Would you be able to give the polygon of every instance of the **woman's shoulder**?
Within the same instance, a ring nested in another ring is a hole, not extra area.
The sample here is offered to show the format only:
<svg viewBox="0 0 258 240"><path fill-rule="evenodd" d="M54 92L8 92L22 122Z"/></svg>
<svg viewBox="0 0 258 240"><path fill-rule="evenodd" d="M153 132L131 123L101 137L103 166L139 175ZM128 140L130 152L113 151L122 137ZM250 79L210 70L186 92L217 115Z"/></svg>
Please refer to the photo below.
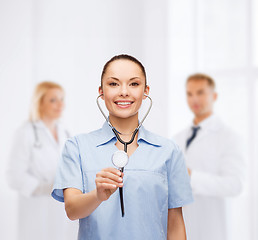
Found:
<svg viewBox="0 0 258 240"><path fill-rule="evenodd" d="M14 129L13 128L12 137L12 143L15 145L19 144L20 146L21 144L21 143L26 145L27 144L31 145L33 142L34 138L33 127L32 127L30 122L28 121L23 121L19 126Z"/></svg>
<svg viewBox="0 0 258 240"><path fill-rule="evenodd" d="M31 122L29 121L25 121L21 123L20 126L17 127L15 131L16 135L18 134L19 135L31 135L29 134L33 133L33 126Z"/></svg>
<svg viewBox="0 0 258 240"><path fill-rule="evenodd" d="M94 142L98 140L102 134L102 130L101 128L90 132L84 133L82 133L78 134L71 138L68 139L71 141L73 141L77 143L83 143L81 142L86 143L84 142L89 143Z"/></svg>
<svg viewBox="0 0 258 240"><path fill-rule="evenodd" d="M90 138L95 136L99 136L101 133L101 128L99 129L88 132L82 133L80 133L74 136L76 138Z"/></svg>
<svg viewBox="0 0 258 240"><path fill-rule="evenodd" d="M22 123L18 128L17 130L20 131L32 131L36 129L38 130L39 129L43 128L44 126L43 122L40 120L36 121L32 121L28 120L23 122Z"/></svg>

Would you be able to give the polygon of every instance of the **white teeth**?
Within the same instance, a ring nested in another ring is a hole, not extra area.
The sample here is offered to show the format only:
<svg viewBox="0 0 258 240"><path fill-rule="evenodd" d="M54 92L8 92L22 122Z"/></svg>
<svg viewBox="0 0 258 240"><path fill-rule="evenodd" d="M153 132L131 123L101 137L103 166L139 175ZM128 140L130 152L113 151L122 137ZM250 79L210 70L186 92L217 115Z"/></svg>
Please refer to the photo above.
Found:
<svg viewBox="0 0 258 240"><path fill-rule="evenodd" d="M127 105L131 104L131 102L117 102L117 105Z"/></svg>

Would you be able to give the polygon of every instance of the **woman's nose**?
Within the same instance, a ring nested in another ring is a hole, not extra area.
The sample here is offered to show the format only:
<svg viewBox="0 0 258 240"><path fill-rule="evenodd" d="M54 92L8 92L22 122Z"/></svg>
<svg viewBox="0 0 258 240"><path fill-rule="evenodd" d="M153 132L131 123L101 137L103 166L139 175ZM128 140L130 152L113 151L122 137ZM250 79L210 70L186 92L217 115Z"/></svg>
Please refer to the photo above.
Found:
<svg viewBox="0 0 258 240"><path fill-rule="evenodd" d="M120 89L120 95L123 96L128 96L128 90L126 85L122 85Z"/></svg>

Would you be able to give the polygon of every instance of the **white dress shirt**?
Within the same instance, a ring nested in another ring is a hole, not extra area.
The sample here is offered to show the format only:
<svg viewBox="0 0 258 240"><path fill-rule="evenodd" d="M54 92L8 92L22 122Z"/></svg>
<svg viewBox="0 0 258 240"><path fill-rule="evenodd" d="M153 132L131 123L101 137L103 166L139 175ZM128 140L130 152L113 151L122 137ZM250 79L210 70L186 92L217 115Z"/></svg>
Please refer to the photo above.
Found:
<svg viewBox="0 0 258 240"><path fill-rule="evenodd" d="M187 168L191 169L191 184L194 196L194 203L184 208L184 215L186 224L188 240L227 240L229 235L227 230L228 212L227 201L230 197L235 196L241 193L243 186L245 165L242 154L242 146L240 137L235 134L232 130L223 124L217 116L212 115L199 124L200 128L196 137L186 150L186 142L192 133L193 124L175 136L175 140L185 154Z"/></svg>

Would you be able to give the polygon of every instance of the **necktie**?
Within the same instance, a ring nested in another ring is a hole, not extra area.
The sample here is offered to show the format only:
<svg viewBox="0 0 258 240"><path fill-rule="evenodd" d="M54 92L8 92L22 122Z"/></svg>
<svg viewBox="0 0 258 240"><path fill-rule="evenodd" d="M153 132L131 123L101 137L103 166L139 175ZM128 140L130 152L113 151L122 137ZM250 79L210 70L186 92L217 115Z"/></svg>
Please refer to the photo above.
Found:
<svg viewBox="0 0 258 240"><path fill-rule="evenodd" d="M191 137L187 139L186 146L186 150L188 148L190 144L194 139L196 137L197 133L200 128L199 126L195 127L192 127L192 133Z"/></svg>

